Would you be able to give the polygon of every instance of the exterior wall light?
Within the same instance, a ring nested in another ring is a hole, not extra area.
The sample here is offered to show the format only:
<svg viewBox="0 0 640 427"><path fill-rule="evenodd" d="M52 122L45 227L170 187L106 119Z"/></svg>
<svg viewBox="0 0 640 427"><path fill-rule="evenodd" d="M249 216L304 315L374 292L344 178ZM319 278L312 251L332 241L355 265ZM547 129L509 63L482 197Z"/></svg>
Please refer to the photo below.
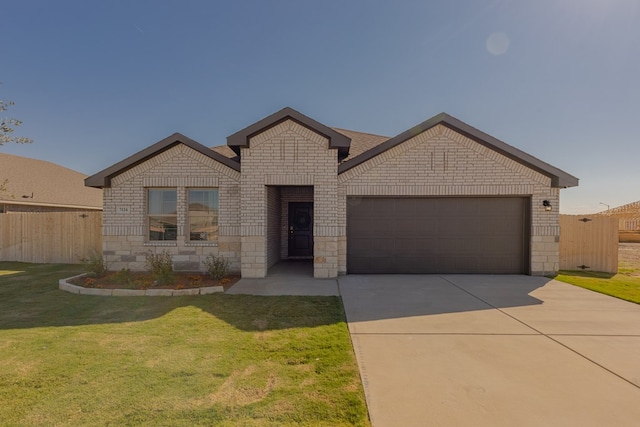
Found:
<svg viewBox="0 0 640 427"><path fill-rule="evenodd" d="M552 210L552 206L549 200L543 200L543 206L545 210L547 212Z"/></svg>

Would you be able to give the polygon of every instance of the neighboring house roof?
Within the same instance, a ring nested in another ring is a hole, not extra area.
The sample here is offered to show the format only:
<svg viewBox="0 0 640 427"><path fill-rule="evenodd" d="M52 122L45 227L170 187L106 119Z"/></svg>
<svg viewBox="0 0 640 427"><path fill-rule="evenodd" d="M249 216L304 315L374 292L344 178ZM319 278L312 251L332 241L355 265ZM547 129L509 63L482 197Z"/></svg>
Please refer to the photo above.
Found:
<svg viewBox="0 0 640 427"><path fill-rule="evenodd" d="M177 133L86 179L86 186L100 187L109 186L109 182L112 177L179 143L183 143L212 158L240 172L240 147L249 147L249 141L251 137L289 119L328 138L330 148L337 148L339 152L338 174L344 172L396 146L437 125L443 125L507 157L549 177L553 187L570 187L578 185L578 179L571 175L491 136L445 113L439 114L392 138L360 132L328 127L292 109L287 107L232 135L227 138L227 145L208 148L182 135Z"/></svg>
<svg viewBox="0 0 640 427"><path fill-rule="evenodd" d="M240 167L239 163L214 151L203 145L179 133L174 133L168 137L127 158L96 174L89 177L85 180L85 185L98 188L109 187L111 178L137 165L178 144L183 144L235 170L240 171Z"/></svg>
<svg viewBox="0 0 640 427"><path fill-rule="evenodd" d="M84 187L84 181L86 175L59 165L46 161L8 154L0 153L0 184L6 179L6 192L0 192L0 203L18 205L90 209L102 209L102 192L92 188Z"/></svg>
<svg viewBox="0 0 640 427"><path fill-rule="evenodd" d="M437 125L443 125L509 158L543 174L551 178L553 187L570 187L578 185L578 179L573 176L487 134L445 113L441 113L433 117L357 156L353 157L339 166L339 173L344 172L396 146Z"/></svg>
<svg viewBox="0 0 640 427"><path fill-rule="evenodd" d="M640 218L640 201L634 202L617 207L609 209L599 213L601 214L623 218Z"/></svg>

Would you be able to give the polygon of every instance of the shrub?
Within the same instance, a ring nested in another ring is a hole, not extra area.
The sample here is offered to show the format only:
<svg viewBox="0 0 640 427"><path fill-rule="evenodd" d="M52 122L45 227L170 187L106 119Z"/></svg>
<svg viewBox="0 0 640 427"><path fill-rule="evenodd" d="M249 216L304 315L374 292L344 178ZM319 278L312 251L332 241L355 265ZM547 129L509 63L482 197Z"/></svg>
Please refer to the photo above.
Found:
<svg viewBox="0 0 640 427"><path fill-rule="evenodd" d="M108 270L108 266L103 257L102 254L92 250L88 257L80 259L91 276L101 277L105 275Z"/></svg>
<svg viewBox="0 0 640 427"><path fill-rule="evenodd" d="M215 280L220 280L226 276L229 265L229 261L221 257L218 257L212 254L208 254L205 260L203 263L205 266L207 274L211 276Z"/></svg>
<svg viewBox="0 0 640 427"><path fill-rule="evenodd" d="M157 254L150 251L145 255L145 267L152 275L158 284L163 285L171 284L175 283L176 278L173 270L173 266L171 254L166 250Z"/></svg>
<svg viewBox="0 0 640 427"><path fill-rule="evenodd" d="M125 268L123 268L118 272L112 275L109 279L111 281L115 283L126 285L130 285L129 286L133 284L133 278L130 270Z"/></svg>

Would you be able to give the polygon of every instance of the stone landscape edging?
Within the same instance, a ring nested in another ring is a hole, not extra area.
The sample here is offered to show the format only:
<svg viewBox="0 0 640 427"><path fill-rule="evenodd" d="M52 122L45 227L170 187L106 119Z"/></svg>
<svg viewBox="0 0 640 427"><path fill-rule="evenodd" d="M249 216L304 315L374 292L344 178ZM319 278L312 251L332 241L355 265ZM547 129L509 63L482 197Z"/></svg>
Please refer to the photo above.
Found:
<svg viewBox="0 0 640 427"><path fill-rule="evenodd" d="M59 280L59 289L66 292L83 295L112 296L175 296L198 295L207 295L217 293L224 292L223 286L217 286L196 288L180 289L148 289L144 290L122 289L87 288L70 283L67 281L86 276L82 274L68 278Z"/></svg>

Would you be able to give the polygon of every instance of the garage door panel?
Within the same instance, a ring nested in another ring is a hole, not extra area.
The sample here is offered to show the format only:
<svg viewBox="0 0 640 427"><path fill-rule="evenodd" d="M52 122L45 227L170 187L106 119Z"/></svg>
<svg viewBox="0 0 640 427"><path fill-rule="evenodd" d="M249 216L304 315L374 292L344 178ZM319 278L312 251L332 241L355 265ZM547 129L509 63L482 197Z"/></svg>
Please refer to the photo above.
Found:
<svg viewBox="0 0 640 427"><path fill-rule="evenodd" d="M371 218L367 218L360 214L360 216L357 220L351 221L349 226L352 232L352 236L368 236L373 235L372 232L374 228L373 221L375 221Z"/></svg>
<svg viewBox="0 0 640 427"><path fill-rule="evenodd" d="M396 243L396 239L392 237L390 238L382 237L371 242L370 252L374 256L378 256L393 255L393 249Z"/></svg>
<svg viewBox="0 0 640 427"><path fill-rule="evenodd" d="M370 238L354 238L350 239L348 243L352 254L362 254L366 253L376 239Z"/></svg>
<svg viewBox="0 0 640 427"><path fill-rule="evenodd" d="M372 227L374 227L373 233L374 231L377 236L389 236L393 237L396 233L395 230L396 226L395 222L393 218L374 218L372 222Z"/></svg>
<svg viewBox="0 0 640 427"><path fill-rule="evenodd" d="M434 233L435 229L435 225L430 223L426 223L420 218L408 218L404 221L395 221L395 231L396 235L411 237L418 235L430 235Z"/></svg>
<svg viewBox="0 0 640 427"><path fill-rule="evenodd" d="M453 198L365 198L354 201L349 200L347 206L347 268L350 273L481 273L512 274L528 272L528 238L526 234L529 230L528 199L519 197Z"/></svg>

